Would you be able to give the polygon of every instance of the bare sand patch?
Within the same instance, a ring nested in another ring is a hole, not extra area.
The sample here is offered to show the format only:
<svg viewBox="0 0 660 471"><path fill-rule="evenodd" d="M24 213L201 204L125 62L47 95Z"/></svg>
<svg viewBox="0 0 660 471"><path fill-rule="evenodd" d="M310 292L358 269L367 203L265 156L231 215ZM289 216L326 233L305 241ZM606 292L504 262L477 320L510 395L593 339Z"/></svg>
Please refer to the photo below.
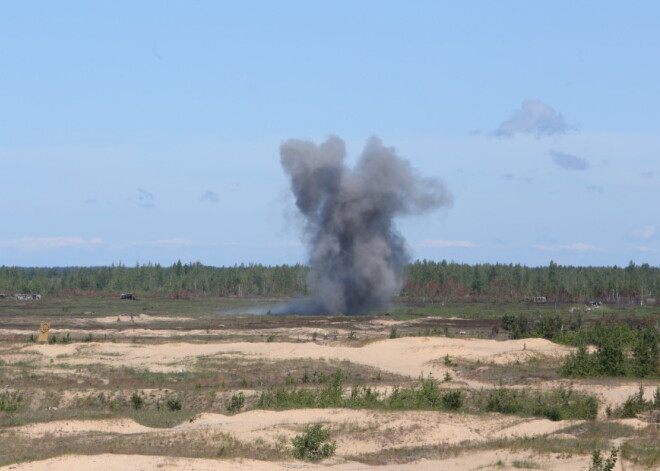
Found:
<svg viewBox="0 0 660 471"><path fill-rule="evenodd" d="M28 435L32 438L36 438L48 435L61 436L83 434L93 432L114 433L131 434L147 432L153 430L148 427L143 426L130 419L105 419L101 420L65 420L42 423L37 423L11 428L12 431Z"/></svg>
<svg viewBox="0 0 660 471"><path fill-rule="evenodd" d="M188 317L162 316L154 316L141 313L139 314L133 314L129 312L127 313L123 313L117 316L109 316L84 320L85 323L96 322L104 324L121 323L125 323L146 324L152 322L173 322L190 321L195 319Z"/></svg>
<svg viewBox="0 0 660 471"><path fill-rule="evenodd" d="M123 471L127 470L156 471L215 471L219 469L234 471L281 471L287 469L297 469L347 471L363 471L367 470L390 471L425 471L452 470L456 471L516 469L511 466L514 461L524 461L536 463L543 469L553 471L573 471L588 468L589 456L564 456L556 454L546 454L542 455L526 452L511 452L507 450L469 452L460 456L441 460L421 460L410 463L373 466L351 461L333 460L318 464L298 462L271 462L246 459L224 460L138 455L105 454L89 456L79 455L70 455L39 461L0 467L0 471L69 471L73 469L101 471ZM498 464L504 463L505 467Z"/></svg>
<svg viewBox="0 0 660 471"><path fill-rule="evenodd" d="M152 371L170 373L192 368L200 355L209 358L279 361L288 360L307 360L348 361L373 367L392 373L414 378L431 374L437 378L442 378L448 371L460 383L473 387L492 387L487 383L462 379L460 373L443 364L446 357L506 365L518 362L524 362L533 357L563 357L573 349L542 339L527 339L502 341L481 339L434 337L406 337L397 339L380 339L348 346L343 342L242 342L220 343L166 343L162 344L94 343L27 345L12 352L12 358L39 358L56 360L54 367L59 363L70 365L102 364L113 367L120 365ZM536 387L546 389L565 387L572 383L575 388L596 394L607 404L617 405L622 403L631 395L638 391L639 381L622 379L608 382L592 380L564 380L539 383ZM646 381L646 394L649 399L660 382L656 381Z"/></svg>
<svg viewBox="0 0 660 471"><path fill-rule="evenodd" d="M339 456L350 456L377 452L386 448L395 448L459 444L465 442L479 442L494 439L546 435L581 421L553 422L544 419L522 418L497 414L477 415L459 414L431 411L380 411L333 409L300 409L281 411L255 410L231 416L211 413L203 413L171 429L146 428L130 419L66 420L12 427L13 432L27 435L33 439L49 435L62 436L85 434L93 432L127 434L148 433L162 435L183 431L232 433L239 441L250 442L260 439L275 445L281 436L289 440L302 430L302 426L320 422L330 426L337 438Z"/></svg>
<svg viewBox="0 0 660 471"><path fill-rule="evenodd" d="M335 343L320 344L308 342L304 343L271 342L257 343L242 342L234 343L211 343L205 344L173 343L154 345L107 343L100 344L38 345L26 347L25 351L37 352L49 358L65 355L73 356L66 361L72 364L90 362L90 356L103 363L140 367L155 371L175 371L179 364L189 363L200 355L211 356L215 355L266 358L270 360L299 359L309 358L344 361L364 364L397 374L414 377L431 373L439 377L449 370L438 362L447 355L451 357L506 363L520 355L524 357L531 354L554 355L564 355L572 350L543 339L533 339L502 341L475 339L458 339L439 337L407 337L398 339L385 339L372 342L357 348ZM117 360L103 356L115 356Z"/></svg>

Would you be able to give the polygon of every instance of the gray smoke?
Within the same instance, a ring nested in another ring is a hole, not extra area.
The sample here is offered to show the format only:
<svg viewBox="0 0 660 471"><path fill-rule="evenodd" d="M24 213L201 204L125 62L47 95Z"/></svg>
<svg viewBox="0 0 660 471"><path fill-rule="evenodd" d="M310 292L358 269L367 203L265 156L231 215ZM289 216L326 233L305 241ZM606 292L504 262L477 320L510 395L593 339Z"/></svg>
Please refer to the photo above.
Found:
<svg viewBox="0 0 660 471"><path fill-rule="evenodd" d="M309 248L309 260L311 267L309 283L315 295L314 299L295 301L276 310L280 313L330 314L343 313L347 315L363 314L387 305L391 296L401 289L401 269L409 260L404 239L396 229L393 221L395 217L420 214L452 203L452 196L439 180L428 178L420 178L407 160L399 158L393 148L385 147L376 136L369 140L355 167L351 169L345 163L346 152L344 142L336 136L332 136L318 146L311 142L292 139L282 143L280 150L282 165L290 179L297 206L305 219L305 238Z"/></svg>

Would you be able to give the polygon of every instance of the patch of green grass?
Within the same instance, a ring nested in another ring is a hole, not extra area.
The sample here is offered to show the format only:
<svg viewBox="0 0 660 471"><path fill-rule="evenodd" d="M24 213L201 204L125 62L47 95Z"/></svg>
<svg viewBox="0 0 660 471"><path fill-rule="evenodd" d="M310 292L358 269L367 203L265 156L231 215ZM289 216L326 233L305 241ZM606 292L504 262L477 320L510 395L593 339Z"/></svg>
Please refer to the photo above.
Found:
<svg viewBox="0 0 660 471"><path fill-rule="evenodd" d="M312 407L339 407L357 409L412 410L458 410L470 413L495 412L525 416L545 417L552 420L583 419L595 419L598 409L598 402L595 397L569 388L559 388L549 391L538 391L521 389L500 388L488 391L449 389L441 389L433 377L420 378L418 384L410 388L402 388L395 386L389 395L382 394L368 386L357 385L353 387L348 395L344 395L344 378L341 370L337 370L329 379L328 383L320 388L272 388L262 392L255 406L257 408L277 410Z"/></svg>
<svg viewBox="0 0 660 471"><path fill-rule="evenodd" d="M539 469L543 468L537 463L529 460L514 460L511 464L512 467L519 469Z"/></svg>
<svg viewBox="0 0 660 471"><path fill-rule="evenodd" d="M636 464L651 469L660 469L660 427L656 424L648 426L633 438L625 441L622 445L621 450L623 458Z"/></svg>
<svg viewBox="0 0 660 471"><path fill-rule="evenodd" d="M12 413L18 411L24 404L24 399L23 395L20 391L14 390L6 390L0 392L0 412Z"/></svg>
<svg viewBox="0 0 660 471"><path fill-rule="evenodd" d="M203 431L169 431L162 433L157 432L127 435L98 432L63 437L54 435L39 441L40 445L35 448L33 439L21 434L0 430L0 440L3 444L3 452L0 456L0 466L50 458L67 454L94 455L108 453L119 454L189 457L194 458L249 458L259 460L282 460L290 458L290 454L284 447L268 444L262 440L248 441L238 440L234 435L226 433L216 433L209 435Z"/></svg>
<svg viewBox="0 0 660 471"><path fill-rule="evenodd" d="M170 428L185 422L187 421L197 413L189 410L168 410L161 408L160 410L146 409L137 410L133 412L129 411L117 415L131 418L136 422L144 426L154 428Z"/></svg>
<svg viewBox="0 0 660 471"><path fill-rule="evenodd" d="M604 439L609 440L617 438L634 436L636 432L634 428L628 425L610 421L588 421L559 430L558 433L564 433L574 435L582 439Z"/></svg>

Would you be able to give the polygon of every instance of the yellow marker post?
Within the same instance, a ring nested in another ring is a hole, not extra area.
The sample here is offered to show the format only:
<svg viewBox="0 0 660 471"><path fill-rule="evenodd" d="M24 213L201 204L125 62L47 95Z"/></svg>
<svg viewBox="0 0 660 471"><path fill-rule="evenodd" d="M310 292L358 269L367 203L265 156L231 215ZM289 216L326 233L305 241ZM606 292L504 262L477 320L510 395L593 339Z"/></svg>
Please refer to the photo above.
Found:
<svg viewBox="0 0 660 471"><path fill-rule="evenodd" d="M40 325L38 340L37 341L41 343L47 343L48 341L48 335L50 328L50 323L44 322L43 321Z"/></svg>

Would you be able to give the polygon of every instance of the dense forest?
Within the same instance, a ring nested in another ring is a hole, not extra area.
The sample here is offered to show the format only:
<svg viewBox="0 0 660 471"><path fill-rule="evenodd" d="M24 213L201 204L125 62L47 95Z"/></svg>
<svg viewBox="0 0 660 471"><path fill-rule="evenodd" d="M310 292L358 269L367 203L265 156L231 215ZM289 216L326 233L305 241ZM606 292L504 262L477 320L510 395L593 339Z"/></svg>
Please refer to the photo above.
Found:
<svg viewBox="0 0 660 471"><path fill-rule="evenodd" d="M518 302L544 296L548 302L601 302L609 304L646 304L657 303L660 296L660 267L630 263L627 267L584 267L562 266L550 261L548 266L536 267L508 264L481 264L471 265L445 261L439 262L423 260L407 265L404 270L404 280L400 295L405 298L428 302L482 301L495 302ZM299 296L308 294L309 267L300 264L271 266L255 265L242 265L230 267L214 267L197 263L183 264L179 261L167 268L155 263L128 267L121 264L101 267L54 267L50 268L0 267L0 293L8 294L21 293L109 293L134 292L146 295L189 296L195 295L228 296Z"/></svg>

